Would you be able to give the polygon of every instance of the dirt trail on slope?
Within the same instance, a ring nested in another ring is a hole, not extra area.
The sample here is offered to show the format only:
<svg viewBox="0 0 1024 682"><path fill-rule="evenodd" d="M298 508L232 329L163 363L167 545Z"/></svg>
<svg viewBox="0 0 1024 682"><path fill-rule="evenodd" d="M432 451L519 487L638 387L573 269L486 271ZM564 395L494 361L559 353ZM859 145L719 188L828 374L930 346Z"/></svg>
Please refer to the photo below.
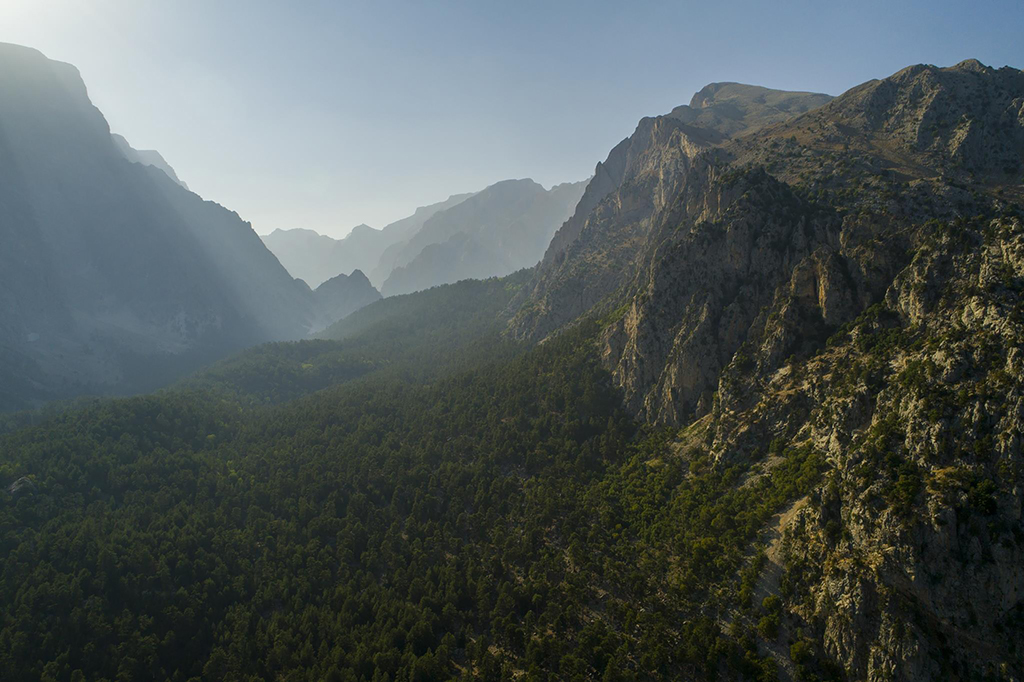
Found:
<svg viewBox="0 0 1024 682"><path fill-rule="evenodd" d="M783 572L782 545L783 534L792 524L800 510L808 504L809 496L804 496L796 501L788 508L772 517L769 531L764 536L768 543L765 552L767 560L755 586L752 602L757 607L769 595L779 596L779 587ZM780 630L778 638L773 642L761 641L761 647L777 662L779 681L794 680L796 671L789 657L788 634L784 625Z"/></svg>

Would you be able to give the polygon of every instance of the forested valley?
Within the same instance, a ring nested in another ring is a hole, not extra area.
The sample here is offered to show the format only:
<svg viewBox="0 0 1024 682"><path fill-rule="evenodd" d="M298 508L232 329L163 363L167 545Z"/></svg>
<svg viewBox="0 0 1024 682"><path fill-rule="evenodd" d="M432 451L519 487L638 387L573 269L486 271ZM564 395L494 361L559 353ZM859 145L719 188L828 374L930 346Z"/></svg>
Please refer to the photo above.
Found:
<svg viewBox="0 0 1024 682"><path fill-rule="evenodd" d="M713 674L721 658L756 677L764 664L745 634L735 641L724 638L713 613L684 621L682 611L710 598L714 609L751 609L749 575L739 573L755 531L784 501L809 488L822 467L814 452L794 448L774 474L741 491L730 488L739 470L716 471L705 458L672 452L664 430L640 428L622 412L610 381L593 354L594 321L536 349L513 346L498 360L462 351L467 326L410 333L400 348L419 366L442 368L426 376L391 366L380 373L347 370L397 356L395 346L373 349L375 331L394 338L385 315L349 339L263 347L226 362L180 387L147 397L105 401L57 416L2 440L4 480L28 476L32 491L5 495L0 510L3 611L0 650L8 679L216 679L441 680L456 677L509 678L524 671L536 679L671 679L682 670ZM470 282L434 290L422 317L439 319L459 287L480 289L481 310L501 305L514 281ZM288 402L300 381L310 388L328 375L336 385Z"/></svg>

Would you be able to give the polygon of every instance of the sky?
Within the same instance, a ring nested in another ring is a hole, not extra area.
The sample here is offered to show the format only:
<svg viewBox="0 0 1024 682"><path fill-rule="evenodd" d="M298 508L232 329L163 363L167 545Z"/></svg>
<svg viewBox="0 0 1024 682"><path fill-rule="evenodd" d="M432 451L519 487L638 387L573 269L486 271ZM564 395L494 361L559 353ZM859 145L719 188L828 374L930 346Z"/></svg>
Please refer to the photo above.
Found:
<svg viewBox="0 0 1024 682"><path fill-rule="evenodd" d="M508 0L376 2L231 0L0 0L0 41L28 45L79 68L91 96L112 127L138 149L158 149L193 191L235 210L260 233L302 227L340 238L360 222L379 228L454 193L477 190L502 179L530 177L545 186L587 178L615 143L632 133L639 118L668 112L709 82L730 81L834 94L916 63L950 65L972 56L989 65L1024 67L1024 1L804 2L696 2Z"/></svg>

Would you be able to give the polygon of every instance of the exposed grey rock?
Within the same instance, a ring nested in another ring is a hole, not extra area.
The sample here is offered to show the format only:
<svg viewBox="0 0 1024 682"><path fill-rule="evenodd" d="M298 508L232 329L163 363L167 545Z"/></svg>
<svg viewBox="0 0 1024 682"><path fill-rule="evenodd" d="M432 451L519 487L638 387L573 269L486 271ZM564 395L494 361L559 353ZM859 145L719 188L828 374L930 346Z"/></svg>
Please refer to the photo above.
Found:
<svg viewBox="0 0 1024 682"><path fill-rule="evenodd" d="M27 477L21 477L12 483L7 490L8 494L13 497L17 497L24 494L29 494L35 491L37 487L34 481Z"/></svg>
<svg viewBox="0 0 1024 682"><path fill-rule="evenodd" d="M636 274L636 258L652 228L674 214L677 197L683 192L693 166L705 167L697 159L729 141L822 105L831 97L813 93L792 93L736 84L711 84L695 96L689 106L682 106L663 116L642 119L633 134L612 149L604 163L599 163L572 217L558 230L546 251L535 281L514 304L521 307L511 327L515 336L540 339L585 312L627 283Z"/></svg>

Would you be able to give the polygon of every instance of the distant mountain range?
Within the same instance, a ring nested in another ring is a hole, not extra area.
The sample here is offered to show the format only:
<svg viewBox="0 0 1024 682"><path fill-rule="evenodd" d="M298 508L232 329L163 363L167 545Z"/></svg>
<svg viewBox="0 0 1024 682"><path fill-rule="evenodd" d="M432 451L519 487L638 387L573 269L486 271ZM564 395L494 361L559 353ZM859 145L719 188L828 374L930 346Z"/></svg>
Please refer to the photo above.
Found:
<svg viewBox="0 0 1024 682"><path fill-rule="evenodd" d="M379 230L363 224L356 227L342 239L334 239L308 229L275 230L270 234L262 237L263 241L293 276L303 280L313 287L339 274L348 274L357 269L370 274L370 280L375 281L378 288L384 279L374 280L374 274L383 253L390 247L405 241L418 232L425 222L434 215L467 199L472 194L458 194L438 203L416 209L413 215L390 224Z"/></svg>
<svg viewBox="0 0 1024 682"><path fill-rule="evenodd" d="M587 182L565 183L546 190L531 179L498 182L476 193L456 195L443 202L417 209L414 215L378 230L364 224L356 227L343 239L337 240L306 229L276 230L262 239L294 276L305 280L314 286L332 276L358 269L368 272L369 279L385 296L407 293L465 279L505 275L538 262L556 230L574 211Z"/></svg>
<svg viewBox="0 0 1024 682"><path fill-rule="evenodd" d="M124 392L153 388L190 369L230 351L262 341L299 338L334 321L329 315L352 308L349 301L334 301L328 292L315 295L303 282L293 279L240 216L187 190L159 154L134 150L121 136L112 136L103 115L93 106L76 68L47 59L36 50L0 43L0 254L0 408L22 407L38 401L85 392ZM356 278L350 286L328 288L353 300L369 301L377 294L364 279Z"/></svg>
<svg viewBox="0 0 1024 682"><path fill-rule="evenodd" d="M386 296L407 293L465 279L505 275L538 262L555 231L571 215L583 193L586 182L566 183L547 190L530 179L502 181L490 186L457 205L438 213L425 222L421 230L409 239L388 249L376 271L379 277L391 269L381 286L381 292Z"/></svg>

